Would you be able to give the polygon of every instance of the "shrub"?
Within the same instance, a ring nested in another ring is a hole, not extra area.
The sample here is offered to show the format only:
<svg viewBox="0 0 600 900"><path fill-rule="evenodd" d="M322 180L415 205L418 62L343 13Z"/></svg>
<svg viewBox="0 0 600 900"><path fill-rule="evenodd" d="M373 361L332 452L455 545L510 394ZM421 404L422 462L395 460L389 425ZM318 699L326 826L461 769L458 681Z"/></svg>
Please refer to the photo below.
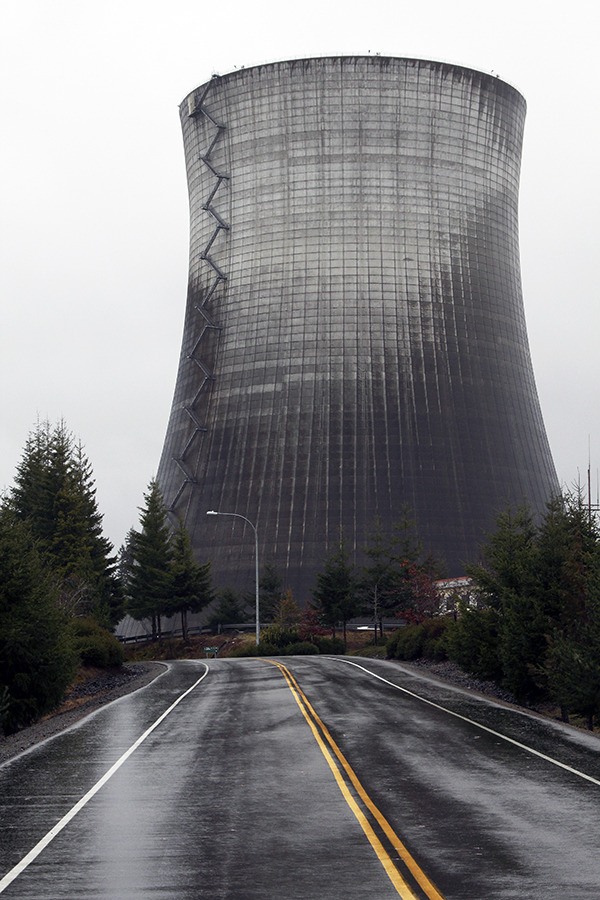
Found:
<svg viewBox="0 0 600 900"><path fill-rule="evenodd" d="M271 624L261 630L260 639L260 643L270 645L281 651L289 645L299 641L297 628L289 628L276 624Z"/></svg>
<svg viewBox="0 0 600 900"><path fill-rule="evenodd" d="M314 636L312 642L317 647L320 654L341 655L345 653L344 641L340 638L335 638L319 636Z"/></svg>
<svg viewBox="0 0 600 900"><path fill-rule="evenodd" d="M422 656L426 658L438 661L447 659L446 641L446 637L448 630L454 623L450 618L443 616L438 616L425 620L422 624L424 631L424 637L422 651Z"/></svg>
<svg viewBox="0 0 600 900"><path fill-rule="evenodd" d="M319 648L315 644L308 641L299 641L286 646L286 655L315 655L319 654Z"/></svg>
<svg viewBox="0 0 600 900"><path fill-rule="evenodd" d="M100 625L92 617L74 618L71 627L74 647L83 665L95 666L105 668L122 665L123 660L123 650L122 646L116 637Z"/></svg>
<svg viewBox="0 0 600 900"><path fill-rule="evenodd" d="M386 648L388 658L394 658L406 660L413 660L423 657L434 660L442 660L447 658L446 643L446 636L448 629L453 623L448 617L437 616L425 620L421 623L408 625L394 632L388 640Z"/></svg>
<svg viewBox="0 0 600 900"><path fill-rule="evenodd" d="M499 655L498 614L496 610L488 608L486 609L463 610L457 622L448 629L445 642L448 658L455 662L463 669L480 678L498 681L502 675L502 667Z"/></svg>
<svg viewBox="0 0 600 900"><path fill-rule="evenodd" d="M268 641L261 640L260 643L252 648L252 653L247 655L260 656L268 656L281 655L282 650L274 644Z"/></svg>
<svg viewBox="0 0 600 900"><path fill-rule="evenodd" d="M398 632L395 645L395 658L406 660L413 660L422 656L425 639L425 630L422 624L406 625L402 630Z"/></svg>
<svg viewBox="0 0 600 900"><path fill-rule="evenodd" d="M396 654L397 644L399 637L401 633L401 629L397 629L387 638L386 645L386 654L388 659L392 659L396 658Z"/></svg>

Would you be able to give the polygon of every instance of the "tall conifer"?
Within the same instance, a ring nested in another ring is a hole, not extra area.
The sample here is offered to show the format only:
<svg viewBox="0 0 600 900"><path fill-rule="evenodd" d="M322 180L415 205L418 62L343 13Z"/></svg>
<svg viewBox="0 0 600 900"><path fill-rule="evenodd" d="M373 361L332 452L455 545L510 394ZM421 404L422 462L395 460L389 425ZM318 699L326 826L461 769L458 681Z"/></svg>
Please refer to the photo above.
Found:
<svg viewBox="0 0 600 900"><path fill-rule="evenodd" d="M198 613L211 602L214 596L211 585L210 562L201 565L195 561L189 535L181 521L172 538L171 587L171 593L168 602L169 613L181 615L182 638L187 641L187 613Z"/></svg>
<svg viewBox="0 0 600 900"><path fill-rule="evenodd" d="M357 580L356 573L349 560L342 534L338 546L327 556L322 572L317 574L317 585L313 592L314 607L318 612L322 622L332 628L334 635L337 623L341 622L345 641L347 622L358 612Z"/></svg>
<svg viewBox="0 0 600 900"><path fill-rule="evenodd" d="M121 616L122 599L112 546L102 533L102 517L98 509L91 465L80 442L76 442L62 420L52 429L48 422L40 423L28 438L9 498L9 504L19 519L26 522L37 545L58 584L61 602L68 611L78 614L94 614L103 624L114 625Z"/></svg>
<svg viewBox="0 0 600 900"><path fill-rule="evenodd" d="M154 638L161 636L161 615L169 614L172 591L172 575L171 571L172 553L169 528L165 506L160 489L156 480L152 479L144 496L145 504L140 510L140 532L131 531L131 555L130 574L127 586L127 610L134 619L149 619L152 624L152 633Z"/></svg>

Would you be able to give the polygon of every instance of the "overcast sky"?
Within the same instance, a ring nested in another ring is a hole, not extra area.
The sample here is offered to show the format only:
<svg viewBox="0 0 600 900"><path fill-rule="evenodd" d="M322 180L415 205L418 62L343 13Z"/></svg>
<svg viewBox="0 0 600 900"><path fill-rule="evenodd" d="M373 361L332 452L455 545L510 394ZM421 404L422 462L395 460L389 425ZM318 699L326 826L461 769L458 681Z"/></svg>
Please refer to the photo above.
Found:
<svg viewBox="0 0 600 900"><path fill-rule="evenodd" d="M528 103L521 185L520 228L524 298L537 387L559 478L567 486L586 481L590 446L594 488L600 459L600 424L598 420L598 296L600 189L598 69L600 12L596 0L577 0L569 4L511 0L493 4L475 0L386 0L221 2L177 0L0 0L0 338L0 490L10 485L25 442L37 419L63 420L82 441L93 466L106 533L117 547L137 519L145 488L157 469L174 388L182 331L188 268L188 206L178 107L185 95L213 74L294 57L372 53L449 61L498 75L521 91Z"/></svg>

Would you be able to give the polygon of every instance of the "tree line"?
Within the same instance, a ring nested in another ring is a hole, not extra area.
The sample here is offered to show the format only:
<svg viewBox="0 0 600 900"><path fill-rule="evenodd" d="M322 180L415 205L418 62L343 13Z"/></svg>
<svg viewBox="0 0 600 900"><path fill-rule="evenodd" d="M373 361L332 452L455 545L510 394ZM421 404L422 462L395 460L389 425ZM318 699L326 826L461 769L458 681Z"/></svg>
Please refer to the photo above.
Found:
<svg viewBox="0 0 600 900"><path fill-rule="evenodd" d="M549 701L559 706L565 719L574 714L584 716L591 725L600 712L600 539L597 524L579 493L553 498L540 522L525 509L503 513L476 566L468 567L474 601L459 603L453 615L446 615L435 581L441 574L438 563L424 552L407 510L389 533L376 520L364 549L364 565L354 566L342 532L317 575L312 596L301 610L271 563L267 562L260 577L260 615L270 647L326 646L324 635L341 627L343 648L347 623L356 616L367 616L374 625L376 639L383 634L383 623L395 617L405 623L388 644L389 655L408 659L422 654L452 659L473 675L497 681L522 703ZM126 612L140 620L149 620L154 638L161 638L161 617L178 616L184 640L188 638L187 615L206 610L206 624L240 622L252 615L255 597L213 588L209 561L199 563L194 557L189 536L182 523L170 523L157 482L151 479L140 513L139 529L131 529L118 555L103 534L91 465L81 445L61 422L55 426L41 422L28 438L12 487L0 501L0 726L6 733L24 726L58 705L80 662L114 664L123 659L119 645L109 634Z"/></svg>
<svg viewBox="0 0 600 900"><path fill-rule="evenodd" d="M481 562L466 569L472 580L471 602L459 601L456 618L426 622L398 633L390 640L389 655L407 659L423 654L453 660L473 675L496 682L508 691L517 702L525 704L551 703L558 707L565 722L573 715L583 717L590 728L600 713L600 538L597 522L579 491L552 498L541 520L536 522L527 508L503 512L498 519L497 527L482 550Z"/></svg>
<svg viewBox="0 0 600 900"><path fill-rule="evenodd" d="M358 616L367 616L373 623L376 639L383 634L384 619L401 618L406 621L417 621L435 614L439 607L439 598L435 583L440 574L440 563L424 552L408 510L404 510L403 514L389 533L385 531L380 520L376 519L364 550L365 564L359 567L352 565L342 532L337 545L325 560L323 570L317 574L312 604L322 623L331 627L334 634L337 626L341 625L345 643L347 622Z"/></svg>
<svg viewBox="0 0 600 900"><path fill-rule="evenodd" d="M161 616L179 614L183 634L186 638L188 612L197 612L213 600L209 562L201 566L194 561L189 537L183 525L174 529L166 522L166 513L156 481L151 481L141 514L139 531L132 529L118 555L103 533L91 464L82 445L64 425L40 422L29 435L11 487L0 500L0 732L11 733L41 717L60 703L80 664L119 665L123 659L122 647L111 632L126 613L153 621L153 632L159 636Z"/></svg>
<svg viewBox="0 0 600 900"><path fill-rule="evenodd" d="M162 617L178 616L184 641L188 634L187 616L207 609L207 625L242 621L252 615L255 598L226 589L217 592L212 587L210 562L196 562L184 524L169 521L157 481L152 479L144 496L138 529L132 528L118 554L103 533L92 468L83 446L62 421L56 425L40 421L28 437L11 487L0 500L0 730L9 733L33 722L60 703L80 664L119 665L123 658L122 647L110 633L126 613L151 623L152 636L160 639ZM349 619L366 611L380 629L385 618L403 609L408 616L432 612L434 601L431 561L423 558L407 519L390 535L384 535L379 524L374 527L372 543L366 549L367 564L361 571L350 564L342 535L324 565L305 613L301 612L290 591L285 589L275 567L267 561L260 578L260 622L274 626L270 639L285 632L287 644L308 643L308 637L325 641L324 633L341 625L344 632Z"/></svg>
<svg viewBox="0 0 600 900"><path fill-rule="evenodd" d="M424 552L409 514L406 510L390 533L384 532L381 522L376 519L365 552L366 564L360 568L352 564L342 533L317 576L312 596L305 605L317 623L335 634L338 626L342 629L344 643L347 623L356 616L365 615L374 623L376 637L383 634L383 620L399 615L413 622L434 614L440 604L435 585L440 566ZM144 497L145 502L140 511L140 530L130 530L120 556L120 569L125 596L125 609L135 620L146 620L150 623L152 638L161 640L161 617L180 616L182 637L187 640L187 614L200 612L210 605L205 624L214 626L245 622L254 615L255 594L237 594L230 587L215 591L211 584L210 561L199 565L194 559L188 534L181 522L173 532L157 480L152 480ZM285 587L275 566L268 560L261 570L259 582L260 625L267 625L282 619L282 610L297 606L290 590Z"/></svg>

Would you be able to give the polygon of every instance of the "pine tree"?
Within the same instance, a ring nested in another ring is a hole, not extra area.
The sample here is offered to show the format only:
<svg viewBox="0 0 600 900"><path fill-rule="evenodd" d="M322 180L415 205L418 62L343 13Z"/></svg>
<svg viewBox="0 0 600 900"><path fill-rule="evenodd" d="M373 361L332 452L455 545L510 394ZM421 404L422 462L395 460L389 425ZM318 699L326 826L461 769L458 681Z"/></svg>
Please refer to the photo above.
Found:
<svg viewBox="0 0 600 900"><path fill-rule="evenodd" d="M13 486L9 494L8 503L20 519L28 521L31 533L38 542L47 537L51 530L49 524L51 516L50 510L51 500L47 487L47 474L49 450L51 435L49 422L38 423L36 428L27 438L22 457L17 467Z"/></svg>
<svg viewBox="0 0 600 900"><path fill-rule="evenodd" d="M515 510L508 510L500 514L496 523L496 529L490 536L482 551L483 562L479 565L468 567L468 573L476 582L480 593L490 606L499 609L506 591L514 591L520 594L532 591L536 580L534 563L537 529L527 508L522 507Z"/></svg>
<svg viewBox="0 0 600 900"><path fill-rule="evenodd" d="M76 443L62 421L52 429L48 422L40 423L28 438L9 498L10 505L20 519L27 522L38 547L52 571L59 587L61 602L70 613L92 614L103 624L114 626L121 616L122 597L116 573L112 545L102 534L102 518L97 506L92 468L80 442Z"/></svg>
<svg viewBox="0 0 600 900"><path fill-rule="evenodd" d="M393 587L396 580L395 559L393 548L393 541L383 533L381 520L377 518L369 543L365 549L365 554L368 560L361 572L358 586L364 610L372 615L375 629L375 644L378 639L378 629L383 637L383 620L386 615L393 614L395 607L395 600Z"/></svg>
<svg viewBox="0 0 600 900"><path fill-rule="evenodd" d="M102 517L98 510L91 465L80 443L73 443L71 436L61 430L56 430L53 436L50 473L53 479L54 515L53 531L48 550L61 581L64 602L79 613L93 613L97 619L105 624L115 624L122 616L122 593L116 570L116 560L111 543L104 537L102 530Z"/></svg>
<svg viewBox="0 0 600 900"><path fill-rule="evenodd" d="M70 641L67 616L59 607L56 585L36 548L28 524L21 520L6 503L0 510L0 653L0 695L2 699L1 728L6 733L11 733L34 721L59 703L75 671L76 657Z"/></svg>
<svg viewBox="0 0 600 900"><path fill-rule="evenodd" d="M553 698L567 717L570 710L589 716L599 699L597 679L600 675L600 547L598 531L579 494L551 498L541 523L536 526L527 510L503 514L498 521L498 527L485 548L483 564L468 570L488 608L467 613L458 622L451 640L451 653L467 668L475 672L476 658L491 662L496 655L501 682L522 703L545 697Z"/></svg>
<svg viewBox="0 0 600 900"><path fill-rule="evenodd" d="M439 606L439 599L433 580L435 565L433 559L424 556L423 549L416 536L414 523L405 509L401 518L394 526L391 534L384 534L380 519L376 521L365 552L368 562L362 569L359 580L359 590L364 609L372 614L375 625L375 639L377 643L377 629L383 637L383 618L391 616L399 616L417 622L435 614Z"/></svg>
<svg viewBox="0 0 600 900"><path fill-rule="evenodd" d="M261 573L259 581L259 597L260 619L261 623L267 623L273 621L277 609L283 597L283 586L281 578L275 566L271 562L266 562ZM254 601L254 595L251 600Z"/></svg>
<svg viewBox="0 0 600 900"><path fill-rule="evenodd" d="M557 631L552 637L546 658L547 684L549 696L559 706L564 721L568 722L570 714L577 714L584 717L590 730L593 730L594 716L600 712L600 634L597 626L582 625L577 635L566 635Z"/></svg>
<svg viewBox="0 0 600 900"><path fill-rule="evenodd" d="M213 594L211 586L210 562L200 565L194 559L189 535L181 521L172 539L171 584L171 593L168 603L169 613L181 615L182 636L184 641L187 640L187 613L198 613L213 600Z"/></svg>
<svg viewBox="0 0 600 900"><path fill-rule="evenodd" d="M153 638L161 637L161 616L169 613L172 594L172 550L166 512L161 492L156 480L152 479L144 496L145 504L140 510L140 522L141 528L140 532L131 531L131 562L127 587L127 611L134 619L151 619Z"/></svg>
<svg viewBox="0 0 600 900"><path fill-rule="evenodd" d="M471 633L471 646L476 648L477 660L486 660L485 666L491 671L495 669L500 672L503 685L521 702L538 695L534 669L535 662L545 650L545 622L540 613L536 598L536 586L539 578L536 572L536 553L537 529L527 508L520 508L515 511L509 510L499 516L496 529L483 551L483 565L469 567L468 572L477 585L480 593L495 615L481 615L475 610L463 623L459 623L459 631L469 625ZM473 640L478 620L482 626L479 642ZM497 628L489 627L493 621ZM479 672L483 665L478 661Z"/></svg>
<svg viewBox="0 0 600 900"><path fill-rule="evenodd" d="M565 720L571 712L584 716L592 729L594 715L600 713L600 537L596 523L583 502L581 491L557 499L550 504L540 530L539 541L539 564L540 574L539 605L546 622L545 634L546 640L545 653L536 670L551 697L560 707Z"/></svg>
<svg viewBox="0 0 600 900"><path fill-rule="evenodd" d="M537 541L537 565L539 580L538 590L542 611L549 622L555 623L564 631L570 632L586 615L586 600L594 567L594 560L598 550L598 531L585 506L580 492L563 496L551 499L539 530Z"/></svg>
<svg viewBox="0 0 600 900"><path fill-rule="evenodd" d="M334 636L337 623L342 622L344 642L346 642L346 627L349 620L358 612L359 606L357 591L357 577L354 569L349 560L342 535L338 546L326 559L323 571L317 574L317 585L313 593L314 607L318 612L323 623L331 628Z"/></svg>
<svg viewBox="0 0 600 900"><path fill-rule="evenodd" d="M236 594L233 590L226 588L218 592L215 605L209 616L208 625L213 628L220 629L221 625L234 624L246 621L248 614L248 604Z"/></svg>

